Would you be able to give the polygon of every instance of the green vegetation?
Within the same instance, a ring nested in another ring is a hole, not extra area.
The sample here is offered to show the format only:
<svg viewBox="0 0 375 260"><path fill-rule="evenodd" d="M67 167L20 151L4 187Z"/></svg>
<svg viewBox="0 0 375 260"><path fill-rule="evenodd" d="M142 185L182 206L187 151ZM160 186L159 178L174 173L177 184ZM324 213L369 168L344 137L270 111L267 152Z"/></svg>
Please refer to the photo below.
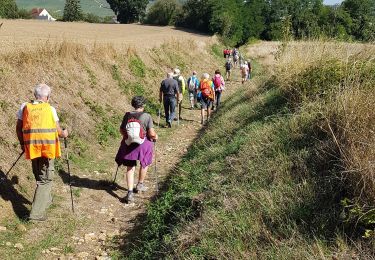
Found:
<svg viewBox="0 0 375 260"><path fill-rule="evenodd" d="M15 1L13 0L0 0L0 18L18 18L18 9Z"/></svg>
<svg viewBox="0 0 375 260"><path fill-rule="evenodd" d="M344 0L341 5L333 6L325 6L322 0L307 1L303 0L293 0L289 1L279 0L274 1L262 0L241 1L235 0L226 0L220 1L210 0L206 1L194 0L186 0L181 8L176 8L175 25L211 33L219 34L225 44L234 45L240 45L245 44L251 39L278 40L289 38L297 39L327 37L342 40L349 40L370 41L374 40L375 30L375 2L370 0ZM168 18L171 9L161 4L168 1L160 1L150 8L148 23L165 25L166 21L157 17L163 17ZM155 7L158 11L156 16L153 12ZM168 21L170 23L175 18L171 17ZM150 21L152 17L155 21Z"/></svg>
<svg viewBox="0 0 375 260"><path fill-rule="evenodd" d="M74 21L79 21L83 19L83 15L82 10L80 3L80 0L66 0L63 16L63 21L71 22Z"/></svg>
<svg viewBox="0 0 375 260"><path fill-rule="evenodd" d="M181 7L182 7L181 3L176 0L158 0L153 3L153 4L149 9L147 13L147 15L145 19L145 23L149 24L164 25L173 25L175 22L177 16L181 11Z"/></svg>
<svg viewBox="0 0 375 260"><path fill-rule="evenodd" d="M287 45L281 54L275 76L255 79L259 88L250 89L246 86L226 101L206 129L205 133L197 139L177 167L171 172L162 195L148 209L146 220L142 225L143 232L128 258L133 259L159 258L168 259L302 259L362 257L371 259L374 238L375 206L373 202L375 191L370 163L375 156L372 147L374 136L366 133L372 130L372 120L369 116L373 110L375 64L370 58L375 49L359 45L357 49L347 45L316 43ZM308 64L303 60L304 54L311 58ZM346 53L352 53L348 61Z"/></svg>
<svg viewBox="0 0 375 260"><path fill-rule="evenodd" d="M67 243L77 226L82 224L81 221L72 218L67 215L63 215L61 219L58 219L53 227L53 232L47 233L48 234L43 233L39 234L40 238L32 244L27 245L23 244L23 239L24 233L18 228L20 225L24 225L27 227L32 225L17 219L4 223L8 230L0 233L0 240L9 242L13 245L17 243L22 243L24 247L23 251L13 247L9 247L5 250L0 250L0 255L1 259L8 259L11 254L13 259L38 259L42 258L41 252L46 249L61 246L61 244L65 243L64 251L66 250L72 252L73 250L72 246ZM6 246L0 243L0 248L4 247Z"/></svg>
<svg viewBox="0 0 375 260"><path fill-rule="evenodd" d="M23 9L30 10L33 8L38 7L47 9L50 14L54 17L62 17L62 10L64 9L65 1L63 0L56 1L34 0L16 0L18 7ZM95 3L91 0L80 0L81 5L83 13L91 14L102 17L113 16L114 14L112 10L107 8L100 7L100 2L105 7L109 6L105 0L97 0Z"/></svg>
<svg viewBox="0 0 375 260"><path fill-rule="evenodd" d="M149 1L150 0L107 0L108 4L109 4L111 9L117 14L117 20L122 23L130 23L139 22L142 17L144 17L147 5Z"/></svg>
<svg viewBox="0 0 375 260"><path fill-rule="evenodd" d="M129 68L132 73L137 77L142 78L144 78L146 74L146 67L143 61L137 56L132 56L129 61Z"/></svg>

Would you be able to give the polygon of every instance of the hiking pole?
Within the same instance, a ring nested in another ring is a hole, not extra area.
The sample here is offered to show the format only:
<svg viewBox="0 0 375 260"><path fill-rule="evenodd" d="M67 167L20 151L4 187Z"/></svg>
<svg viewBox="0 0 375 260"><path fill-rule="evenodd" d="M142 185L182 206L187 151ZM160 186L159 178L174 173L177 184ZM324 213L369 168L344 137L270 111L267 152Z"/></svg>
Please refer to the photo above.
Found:
<svg viewBox="0 0 375 260"><path fill-rule="evenodd" d="M157 153L156 146L156 140L152 141L154 142L154 152L155 156L154 171L156 178L156 193L158 196L159 190L158 178L157 169L157 155L156 151Z"/></svg>
<svg viewBox="0 0 375 260"><path fill-rule="evenodd" d="M116 180L119 167L121 166L119 165L118 164L116 171L115 176L112 183L112 187L116 186L115 185Z"/></svg>
<svg viewBox="0 0 375 260"><path fill-rule="evenodd" d="M7 178L10 172L17 163L24 153L24 151L22 151L15 162L13 163L11 167L6 174L6 178Z"/></svg>
<svg viewBox="0 0 375 260"><path fill-rule="evenodd" d="M177 123L179 127L180 117L180 107L179 100L177 104L178 104L178 118Z"/></svg>
<svg viewBox="0 0 375 260"><path fill-rule="evenodd" d="M66 154L66 160L68 169L69 179L69 183L71 199L71 205L72 211L74 214L74 206L73 195L71 183L71 176L70 169L69 158L68 154L67 141L66 136L64 139L64 143ZM63 130L65 130L64 128Z"/></svg>

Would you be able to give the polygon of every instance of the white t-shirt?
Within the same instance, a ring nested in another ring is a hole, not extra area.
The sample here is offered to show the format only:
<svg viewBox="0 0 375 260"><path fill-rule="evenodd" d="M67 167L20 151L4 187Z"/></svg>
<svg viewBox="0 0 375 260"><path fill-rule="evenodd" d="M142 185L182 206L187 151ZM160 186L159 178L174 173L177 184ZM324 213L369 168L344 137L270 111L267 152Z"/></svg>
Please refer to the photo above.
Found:
<svg viewBox="0 0 375 260"><path fill-rule="evenodd" d="M17 113L17 119L22 121L23 119L23 110L24 108L28 102L24 102L26 103L23 103ZM51 106L50 105L51 109L55 122L58 122L59 120L56 110L54 107ZM44 103L41 101L33 101L33 104Z"/></svg>

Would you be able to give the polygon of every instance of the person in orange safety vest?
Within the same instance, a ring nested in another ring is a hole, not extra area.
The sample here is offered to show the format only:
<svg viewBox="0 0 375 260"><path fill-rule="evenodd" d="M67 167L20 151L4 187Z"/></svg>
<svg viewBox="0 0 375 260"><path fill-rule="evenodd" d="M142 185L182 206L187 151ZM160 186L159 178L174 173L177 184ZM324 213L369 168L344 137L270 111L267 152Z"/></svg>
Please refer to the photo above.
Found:
<svg viewBox="0 0 375 260"><path fill-rule="evenodd" d="M26 159L31 160L33 173L35 177L37 186L35 192L29 219L35 221L43 221L47 219L46 214L46 209L52 204L52 182L54 175L54 159L60 157L61 153L59 137L64 138L68 136L67 130L62 130L59 125L59 119L56 112L56 109L49 104L49 99L51 91L50 87L45 84L38 84L34 90L35 101L23 103L17 113L17 123L16 130L18 139L25 154Z"/></svg>

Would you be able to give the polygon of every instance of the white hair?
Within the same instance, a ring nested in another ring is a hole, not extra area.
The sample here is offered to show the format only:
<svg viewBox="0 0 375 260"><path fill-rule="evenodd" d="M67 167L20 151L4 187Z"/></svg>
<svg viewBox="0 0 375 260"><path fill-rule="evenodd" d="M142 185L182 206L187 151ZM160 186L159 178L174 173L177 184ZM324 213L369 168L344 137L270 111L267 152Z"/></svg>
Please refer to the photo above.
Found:
<svg viewBox="0 0 375 260"><path fill-rule="evenodd" d="M174 69L174 74L179 75L180 74L180 70L177 68Z"/></svg>
<svg viewBox="0 0 375 260"><path fill-rule="evenodd" d="M173 78L173 74L174 76L173 72L168 72L167 74L167 78Z"/></svg>
<svg viewBox="0 0 375 260"><path fill-rule="evenodd" d="M205 79L209 79L210 77L211 76L207 73L203 73L202 78Z"/></svg>
<svg viewBox="0 0 375 260"><path fill-rule="evenodd" d="M51 88L47 85L42 83L35 86L34 90L34 94L35 98L40 99L44 97L49 97L51 92Z"/></svg>

